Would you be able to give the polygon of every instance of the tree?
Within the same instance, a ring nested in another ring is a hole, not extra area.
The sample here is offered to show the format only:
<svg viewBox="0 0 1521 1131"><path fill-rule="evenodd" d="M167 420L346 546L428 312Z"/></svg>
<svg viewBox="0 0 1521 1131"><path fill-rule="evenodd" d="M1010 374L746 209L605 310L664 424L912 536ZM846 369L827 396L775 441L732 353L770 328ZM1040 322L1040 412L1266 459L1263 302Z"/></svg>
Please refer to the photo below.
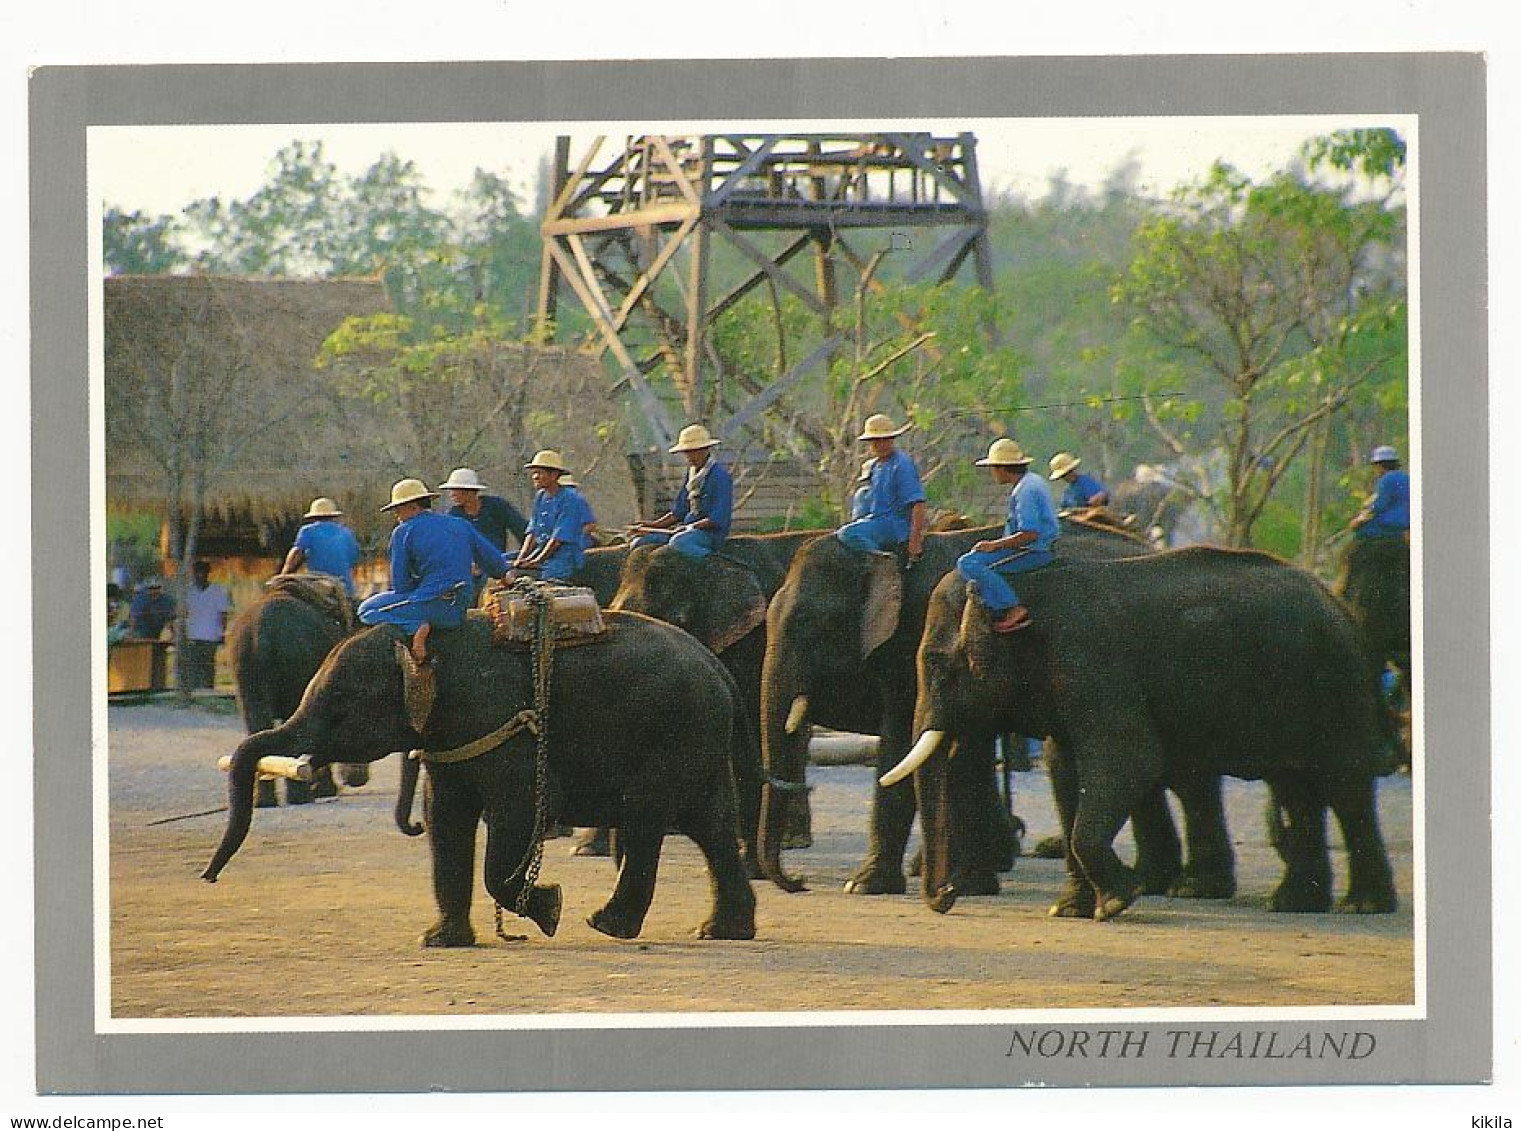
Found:
<svg viewBox="0 0 1521 1131"><path fill-rule="evenodd" d="M1300 453L1370 380L1405 373L1402 206L1396 180L1402 163L1390 163L1391 179L1382 192L1359 195L1353 181L1334 183L1310 175L1332 155L1360 170L1369 167L1349 155L1373 151L1385 156L1401 152L1381 132L1362 141L1340 135L1306 146L1310 167L1283 171L1259 185L1221 163L1201 182L1177 191L1169 208L1143 223L1135 234L1133 257L1114 288L1114 297L1133 317L1137 353L1150 363L1141 388L1146 418L1173 453L1203 467L1206 449L1219 449L1224 465L1223 484L1200 480L1195 489L1219 511L1229 545L1252 545L1254 528ZM1160 389L1199 388L1201 377L1213 383L1189 396L1161 396Z"/></svg>
<svg viewBox="0 0 1521 1131"><path fill-rule="evenodd" d="M103 217L103 252L104 268L107 274L168 274L186 266L188 261L175 242L180 226L173 217L164 216L150 217L138 211L126 211L114 206L108 206Z"/></svg>

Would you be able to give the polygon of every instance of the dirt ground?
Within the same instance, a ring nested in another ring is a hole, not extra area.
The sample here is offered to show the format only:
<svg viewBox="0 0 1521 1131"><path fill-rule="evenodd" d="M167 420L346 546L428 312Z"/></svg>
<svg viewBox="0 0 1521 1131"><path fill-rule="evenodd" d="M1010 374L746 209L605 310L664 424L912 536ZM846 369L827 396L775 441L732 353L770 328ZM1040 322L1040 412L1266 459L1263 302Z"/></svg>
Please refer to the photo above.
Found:
<svg viewBox="0 0 1521 1131"><path fill-rule="evenodd" d="M667 840L654 902L641 939L620 942L597 933L583 922L610 894L613 876L606 859L571 858L566 840L548 841L541 878L564 885L564 917L553 940L509 914L508 931L532 934L527 942L503 942L495 936L493 904L479 886L473 913L479 946L465 950L423 950L417 940L434 917L426 839L402 837L391 821L397 760L376 764L370 785L311 806L256 811L248 840L214 886L198 878L223 832L223 814L157 822L217 808L225 802L225 780L215 763L241 736L236 716L213 709L146 704L109 707L111 1003L116 1018L374 1015L679 1013L1247 1005L1403 1004L1413 1001L1411 782L1406 776L1382 780L1381 816L1403 905L1394 916L1276 915L1264 907L1279 870L1263 829L1264 786L1232 781L1227 788L1228 819L1238 855L1239 896L1219 903L1146 897L1111 924L1051 919L1045 914L1062 881L1061 861L1022 858L996 897L961 900L947 916L934 915L914 896L862 898L841 891L863 850L871 771L862 765L813 769L814 846L787 853L787 869L807 875L810 891L791 895L758 881L757 939L743 943L698 941L692 933L708 912L708 886L696 848L681 837ZM1048 787L1040 770L1016 775L1016 810L1029 826L1028 846L1057 827ZM1340 888L1347 872L1333 824L1333 865ZM1117 846L1129 856L1128 829Z"/></svg>

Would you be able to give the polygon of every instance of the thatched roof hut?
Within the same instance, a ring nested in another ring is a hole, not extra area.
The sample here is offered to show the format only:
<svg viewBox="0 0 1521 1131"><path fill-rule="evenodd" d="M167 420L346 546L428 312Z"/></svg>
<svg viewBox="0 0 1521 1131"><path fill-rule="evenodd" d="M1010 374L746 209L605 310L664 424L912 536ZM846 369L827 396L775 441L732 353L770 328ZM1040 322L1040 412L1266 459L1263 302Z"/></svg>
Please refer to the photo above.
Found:
<svg viewBox="0 0 1521 1131"><path fill-rule="evenodd" d="M420 388L385 370L385 358L357 356L336 364L319 364L324 342L349 319L382 316L391 310L383 285L375 279L311 280L191 276L113 276L104 280L106 491L110 508L164 513L171 470L205 473L205 516L223 523L257 526L271 555L283 554L294 523L318 494L335 498L362 539L382 545L391 521L379 512L394 480L411 475L437 484L457 465L473 466L494 491L524 506L530 491L521 464L541 446L564 451L605 525L629 521L637 507L624 456L631 446L625 418L596 359L574 351L494 342Z"/></svg>

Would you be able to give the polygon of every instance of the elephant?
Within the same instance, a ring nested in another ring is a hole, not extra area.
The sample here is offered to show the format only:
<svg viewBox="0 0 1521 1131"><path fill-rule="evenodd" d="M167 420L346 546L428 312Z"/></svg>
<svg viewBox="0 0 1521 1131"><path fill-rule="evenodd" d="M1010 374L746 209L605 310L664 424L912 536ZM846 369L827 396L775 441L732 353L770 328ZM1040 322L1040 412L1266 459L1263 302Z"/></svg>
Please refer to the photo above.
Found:
<svg viewBox="0 0 1521 1131"><path fill-rule="evenodd" d="M1402 703L1401 722L1408 726L1411 666L1410 549L1407 541L1402 538L1354 539L1344 553L1335 588L1365 632L1371 661L1380 672L1388 665L1397 675L1398 700ZM1409 765L1408 740L1397 756Z"/></svg>
<svg viewBox="0 0 1521 1131"><path fill-rule="evenodd" d="M1222 774L1266 782L1287 823L1275 843L1286 870L1269 903L1277 911L1325 911L1332 905L1331 873L1326 844L1325 809L1336 812L1351 862L1343 910L1391 913L1398 903L1377 817L1376 788L1388 729L1376 679L1365 660L1359 630L1339 601L1313 577L1263 552L1195 547L1124 561L1063 563L1021 575L1020 592L1035 623L1006 637L993 635L986 609L956 575L942 580L932 598L919 651L914 750L882 779L891 786L913 772L925 830L924 898L935 911L946 911L955 902L945 737L1011 727L1049 734L1048 768L1066 842L1067 885L1050 914L1104 920L1119 914L1141 893L1139 877L1114 854L1111 842L1141 794L1161 783L1185 791Z"/></svg>
<svg viewBox="0 0 1521 1131"><path fill-rule="evenodd" d="M760 835L762 870L774 881L795 888L802 881L782 874L775 811L778 783L796 786L806 775L806 721L880 737L877 772L882 774L908 752L916 683L915 658L931 593L939 579L954 571L956 559L997 527L926 535L923 556L905 572L889 556L864 556L829 536L801 548L767 611L767 643L762 676L761 736L767 786L763 793ZM958 884L963 894L997 894L997 874L1012 866L1016 832L992 775L994 731L964 740L952 766ZM891 789L873 789L867 858L845 886L854 895L896 894L907 891L902 859L916 810L913 788L907 782ZM1152 552L1142 538L1064 518L1058 552L1071 557L1125 557ZM1160 848L1151 858L1167 875L1151 882L1164 890L1179 870L1163 858L1178 855L1178 843L1164 799L1159 792L1143 813L1153 818L1137 838Z"/></svg>
<svg viewBox="0 0 1521 1131"><path fill-rule="evenodd" d="M309 682L326 656L352 629L352 611L337 582L309 575L281 576L257 601L239 613L227 629L238 706L248 734L266 730L294 713ZM287 804L304 804L321 797L336 796L337 790L330 767L309 784L287 779L285 790ZM254 805L268 808L278 804L273 780L260 779ZM340 773L346 785L357 786L369 781L368 765L343 766Z"/></svg>
<svg viewBox="0 0 1521 1131"><path fill-rule="evenodd" d="M710 648L731 672L740 691L743 707L757 734L760 728L761 678L767 639L765 610L783 581L790 563L802 547L822 535L819 530L765 535L738 535L728 538L717 553L701 559L685 556L667 546L637 547L625 557L618 589L608 607L642 613L681 627ZM804 847L808 842L809 816L805 791L791 795L785 836L788 847ZM752 791L757 812L762 781L758 778L740 781L740 789ZM746 835L752 855L755 843L753 828Z"/></svg>
<svg viewBox="0 0 1521 1131"><path fill-rule="evenodd" d="M587 922L598 931L623 939L639 935L653 894L662 840L670 829L694 839L705 856L714 894L713 911L697 932L703 938L752 939L755 901L737 845L733 761L757 756L730 676L712 654L681 630L638 614L608 613L604 639L555 648L546 719L535 713L535 666L527 652L493 644L491 623L474 611L460 628L437 630L431 640L437 697L421 704L406 673L409 656L399 632L380 625L347 639L323 662L298 710L283 725L245 738L230 759L227 829L202 878L213 883L245 839L251 822L253 781L262 758L305 759L313 769L334 760L371 762L396 749L422 748L428 772L425 801L438 919L421 938L425 947L463 947L475 943L470 917L477 824L487 825L484 886L501 907L518 911L549 937L557 931L562 903L559 885L531 885L536 834L558 820L620 828L623 857L612 896ZM547 725L545 771L538 775L537 737L524 724Z"/></svg>

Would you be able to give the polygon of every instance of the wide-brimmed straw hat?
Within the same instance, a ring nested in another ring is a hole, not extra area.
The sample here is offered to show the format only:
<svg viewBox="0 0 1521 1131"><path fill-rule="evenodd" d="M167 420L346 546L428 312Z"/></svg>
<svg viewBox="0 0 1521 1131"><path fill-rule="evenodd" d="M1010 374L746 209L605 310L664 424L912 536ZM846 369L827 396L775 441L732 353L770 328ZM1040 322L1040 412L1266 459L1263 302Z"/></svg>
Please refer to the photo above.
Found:
<svg viewBox="0 0 1521 1131"><path fill-rule="evenodd" d="M1026 455L1016 441L1006 438L1000 438L991 444L986 457L976 461L976 466L1027 466L1033 462L1033 457Z"/></svg>
<svg viewBox="0 0 1521 1131"><path fill-rule="evenodd" d="M1369 463L1399 462L1399 455L1393 446L1381 445L1374 448L1370 457Z"/></svg>
<svg viewBox="0 0 1521 1131"><path fill-rule="evenodd" d="M679 434L676 444L669 449L670 454L681 453L705 449L718 445L722 442L711 435L705 426L698 424L693 424L683 428Z"/></svg>
<svg viewBox="0 0 1521 1131"><path fill-rule="evenodd" d="M543 449L536 454L533 459L524 465L527 470L538 469L554 471L563 474L570 470L564 463L559 452L549 449Z"/></svg>
<svg viewBox="0 0 1521 1131"><path fill-rule="evenodd" d="M912 425L908 424L898 428L892 419L884 414L875 414L867 418L862 433L857 437L857 441L865 441L894 438L908 431Z"/></svg>
<svg viewBox="0 0 1521 1131"><path fill-rule="evenodd" d="M478 475L473 469L463 467L454 469L447 480L439 485L439 490L453 489L458 490L471 490L482 491L486 489Z"/></svg>
<svg viewBox="0 0 1521 1131"><path fill-rule="evenodd" d="M1049 479L1055 481L1060 479L1078 467L1081 463L1081 459L1068 452L1059 452L1050 461L1050 472Z"/></svg>
<svg viewBox="0 0 1521 1131"><path fill-rule="evenodd" d="M303 519L338 517L344 514L332 499L327 497L319 497L313 500L307 512L303 515Z"/></svg>
<svg viewBox="0 0 1521 1131"><path fill-rule="evenodd" d="M410 478L399 481L393 485L390 503L379 509L387 511L400 506L426 498L438 498L438 493L430 490L419 479Z"/></svg>

